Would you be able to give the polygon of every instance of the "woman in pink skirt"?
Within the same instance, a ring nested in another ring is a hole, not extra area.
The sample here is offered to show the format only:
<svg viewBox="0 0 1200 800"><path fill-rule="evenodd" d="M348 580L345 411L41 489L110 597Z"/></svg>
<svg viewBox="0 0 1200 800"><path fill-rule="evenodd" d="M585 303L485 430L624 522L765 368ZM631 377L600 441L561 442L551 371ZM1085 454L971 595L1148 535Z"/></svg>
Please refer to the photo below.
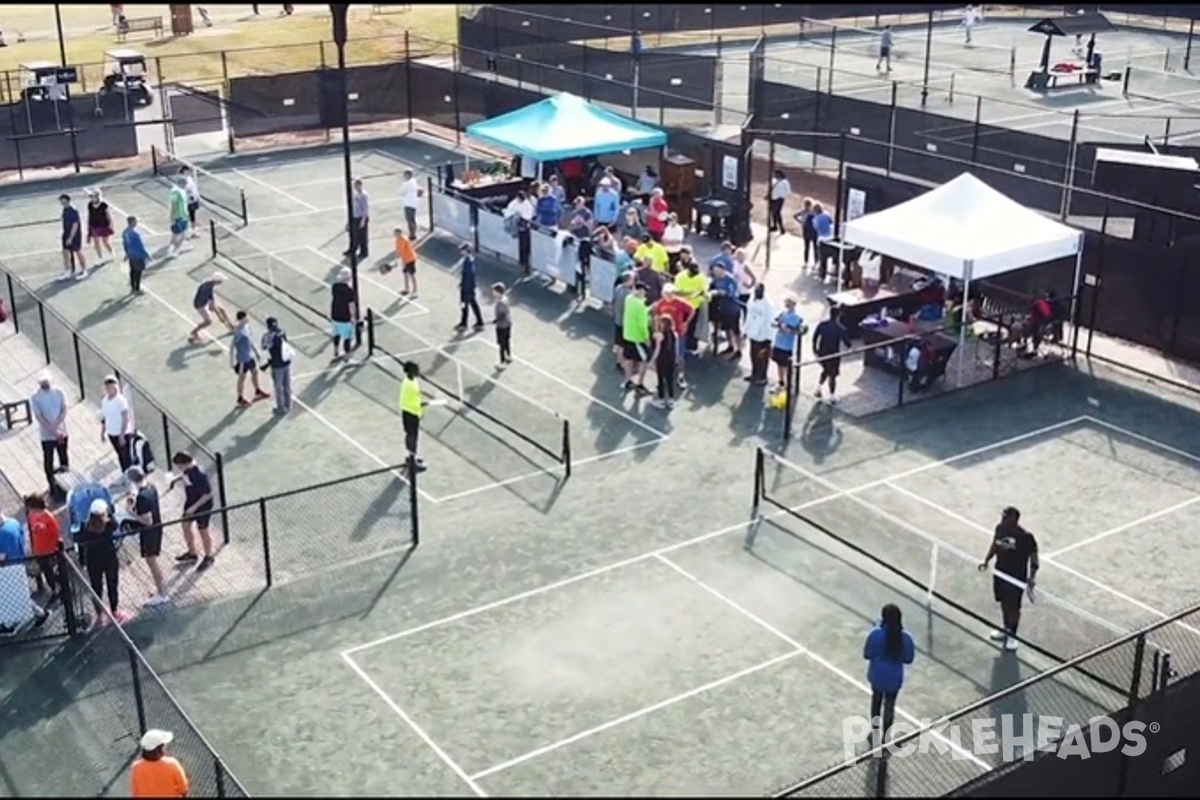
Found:
<svg viewBox="0 0 1200 800"><path fill-rule="evenodd" d="M92 189L88 191L89 199L87 210L87 222L88 240L93 243L99 265L113 259L113 250L110 240L113 234L113 226L110 207L103 199L99 189Z"/></svg>

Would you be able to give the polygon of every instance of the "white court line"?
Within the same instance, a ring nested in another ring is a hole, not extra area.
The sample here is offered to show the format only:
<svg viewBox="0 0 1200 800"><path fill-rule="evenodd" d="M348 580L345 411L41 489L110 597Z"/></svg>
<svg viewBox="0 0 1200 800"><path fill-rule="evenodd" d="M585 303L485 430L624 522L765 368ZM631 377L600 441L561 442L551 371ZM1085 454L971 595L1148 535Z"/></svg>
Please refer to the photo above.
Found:
<svg viewBox="0 0 1200 800"><path fill-rule="evenodd" d="M1166 619L1170 615L1128 595L1102 582L1052 559L1049 554L1041 558L1046 563L1111 595L1116 598L1162 619ZM914 492L889 482L887 485L894 490L928 506L972 529L990 540L994 533L987 528L964 516L945 508L939 504ZM1200 630L1181 622L1175 622L1181 627L1193 633L1200 634ZM1117 630L1123 630L1122 626L1105 620L1105 624Z"/></svg>
<svg viewBox="0 0 1200 800"><path fill-rule="evenodd" d="M283 190L263 181L236 168L229 171L243 179L244 179L269 190L288 200L304 207L312 211L318 210L315 206Z"/></svg>
<svg viewBox="0 0 1200 800"><path fill-rule="evenodd" d="M1200 456L1177 448L1167 444L1098 418L1086 415L1085 419L1089 422L1172 454L1196 464L1200 465Z"/></svg>
<svg viewBox="0 0 1200 800"><path fill-rule="evenodd" d="M420 314L396 315L407 317L416 316L429 313L429 309L418 302L390 287L376 280L370 274L364 274L360 269L359 276L360 281L364 280L368 283L393 296L406 305L410 305L420 310ZM311 245L306 245L302 248L335 265L341 265L342 261L326 254ZM320 280L306 273L304 273L315 280Z"/></svg>
<svg viewBox="0 0 1200 800"><path fill-rule="evenodd" d="M307 217L317 214L325 215L339 219L344 217L346 210L344 205L326 208L322 207L313 207L309 210L290 212L261 216L255 215L251 205L250 212L251 222L258 223ZM385 198L381 200L371 200L372 209L387 206L399 205L403 202L402 198ZM344 220L339 223L344 226Z"/></svg>
<svg viewBox="0 0 1200 800"><path fill-rule="evenodd" d="M298 399L292 401L310 414L319 422L324 425L349 444L377 463L381 467L390 467L394 465L385 461L338 427L309 405ZM156 293L149 289L145 289L146 294L156 300L186 323L190 324L193 320L169 302ZM228 353L228 346L215 338L209 337L211 342ZM407 484L408 480L399 469L390 471L398 479ZM437 503L437 499L418 487L418 492L430 502Z"/></svg>
<svg viewBox="0 0 1200 800"><path fill-rule="evenodd" d="M345 370L367 365L368 363L381 364L394 363L393 358L386 356L378 356L365 359L352 360L348 362L340 362L336 365L329 366L319 369L291 375L292 379L296 380L341 372ZM428 348L396 354L398 358L434 353L438 351L434 348ZM320 335L330 335L314 333L313 336Z"/></svg>
<svg viewBox="0 0 1200 800"><path fill-rule="evenodd" d="M483 798L489 797L472 777L465 772L384 690L347 653L341 653L342 657L350 667L409 727L439 758L448 767L469 787L476 796Z"/></svg>
<svg viewBox="0 0 1200 800"><path fill-rule="evenodd" d="M1142 517L1138 519L1095 535L1049 553L1043 556L1047 559L1052 559L1084 546L1126 531L1151 521L1171 514L1200 502L1200 495Z"/></svg>
<svg viewBox="0 0 1200 800"><path fill-rule="evenodd" d="M806 656L838 677L867 694L873 693L870 687L808 648L795 639L690 572L664 556L660 555L655 558L752 622L777 638L796 649L802 651ZM930 735L940 740L961 757L968 759L986 772L992 770L989 765L951 739L946 737L930 727ZM924 722L896 706L895 711L896 715L903 717L919 729L926 727Z"/></svg>
<svg viewBox="0 0 1200 800"><path fill-rule="evenodd" d="M344 652L352 654L462 620L479 614L571 585L575 583L706 541L742 529L757 522L752 520L697 536L690 539L587 571L587 572L456 613L400 632L391 634L348 648ZM980 447L885 478L871 481L846 490L845 495L857 494L887 484L893 480L907 477L994 449L1000 448L1065 426L1083 421L1085 417L1079 417ZM791 511L805 510L841 498L837 494L791 507ZM783 509L758 515L757 521L765 521L787 514Z"/></svg>
<svg viewBox="0 0 1200 800"><path fill-rule="evenodd" d="M627 714L534 750L478 772L470 777L476 781L555 751L608 730L635 720L775 666L805 654L802 649L794 649L789 652L735 673L710 682L704 685Z"/></svg>

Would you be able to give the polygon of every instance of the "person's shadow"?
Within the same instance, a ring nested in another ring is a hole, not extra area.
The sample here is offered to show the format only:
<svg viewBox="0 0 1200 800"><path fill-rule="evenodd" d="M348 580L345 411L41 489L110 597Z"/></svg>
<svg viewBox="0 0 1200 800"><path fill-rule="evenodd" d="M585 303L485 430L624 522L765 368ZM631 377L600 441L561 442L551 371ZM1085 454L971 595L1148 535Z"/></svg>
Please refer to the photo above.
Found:
<svg viewBox="0 0 1200 800"><path fill-rule="evenodd" d="M834 412L831 406L816 402L812 407L802 427L800 438L802 449L811 455L815 464L822 464L825 458L839 448L843 438L841 430L834 424Z"/></svg>

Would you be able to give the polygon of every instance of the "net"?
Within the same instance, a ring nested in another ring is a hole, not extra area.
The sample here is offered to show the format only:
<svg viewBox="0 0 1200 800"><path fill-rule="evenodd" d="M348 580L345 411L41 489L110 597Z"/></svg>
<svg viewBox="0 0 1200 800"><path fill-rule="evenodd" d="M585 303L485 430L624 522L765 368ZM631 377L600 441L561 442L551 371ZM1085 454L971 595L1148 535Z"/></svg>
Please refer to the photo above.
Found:
<svg viewBox="0 0 1200 800"><path fill-rule="evenodd" d="M1125 95L1164 103L1200 106L1200 79L1185 74L1173 73L1132 66L1127 67L1124 90Z"/></svg>
<svg viewBox="0 0 1200 800"><path fill-rule="evenodd" d="M286 298L321 322L316 327L327 329L331 296L330 284L323 280L287 263L284 257L271 253L231 228L214 222L213 253L222 257L239 273L259 284L269 295Z"/></svg>
<svg viewBox="0 0 1200 800"><path fill-rule="evenodd" d="M954 38L941 37L930 40L930 66L938 70L963 70L1001 74L1013 77L1016 67L1016 47L975 42L967 43L956 33ZM822 47L859 56L879 58L884 27L866 28L832 23L820 20L804 19L801 23L801 40ZM891 56L893 61L924 62L927 38L923 27L917 32L892 30L893 41Z"/></svg>
<svg viewBox="0 0 1200 800"><path fill-rule="evenodd" d="M786 513L804 526L783 526L789 534L807 540L815 533L826 536L871 561L922 592L929 603L936 600L994 629L999 620L993 592L993 579L1005 581L1024 592L1026 585L992 569L990 576L978 573L979 554L970 554L799 467L775 455L760 451L763 465L759 481L760 500ZM1035 591L1036 602L1022 616L1019 638L1027 647L1061 663L1092 650L1131 632L1127 629L1099 617L1053 595L1040 586ZM1088 675L1113 691L1128 691L1128 670L1101 664L1092 664Z"/></svg>
<svg viewBox="0 0 1200 800"><path fill-rule="evenodd" d="M464 409L488 420L570 469L569 426L566 419L551 409L458 359L444 349L430 346L430 342L393 322L372 317L368 326L372 361L393 374L397 383L402 377L404 363L411 361L419 365L421 380L457 403Z"/></svg>
<svg viewBox="0 0 1200 800"><path fill-rule="evenodd" d="M244 224L248 223L248 215L244 190L232 183L214 174L167 150L154 147L152 151L153 174L171 181L180 174L181 168L186 167L190 169L195 180L203 202L216 206Z"/></svg>

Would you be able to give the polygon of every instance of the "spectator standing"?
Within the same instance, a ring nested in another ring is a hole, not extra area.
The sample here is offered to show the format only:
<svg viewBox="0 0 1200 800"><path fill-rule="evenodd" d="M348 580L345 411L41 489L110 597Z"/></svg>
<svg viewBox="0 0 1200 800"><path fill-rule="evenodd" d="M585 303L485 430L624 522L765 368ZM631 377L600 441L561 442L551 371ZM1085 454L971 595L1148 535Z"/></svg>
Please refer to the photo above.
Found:
<svg viewBox="0 0 1200 800"><path fill-rule="evenodd" d="M821 400L823 387L827 382L829 387L828 402L833 405L838 402L836 390L838 377L840 372L840 352L842 347L851 347L851 342L848 333L840 322L840 310L835 306L830 309L829 317L817 325L813 337L814 352L820 361L822 370L815 396Z"/></svg>
<svg viewBox="0 0 1200 800"><path fill-rule="evenodd" d="M462 258L460 266L460 278L459 282L460 304L461 313L459 322L455 329L460 332L467 329L469 316L473 314L475 321L474 329L478 331L485 327L482 314L477 297L477 265L472 246L468 243L463 243L460 247Z"/></svg>
<svg viewBox="0 0 1200 800"><path fill-rule="evenodd" d="M616 227L619 211L621 205L619 191L615 189L612 181L607 178L602 178L593 198L593 212L596 224L605 226L611 229Z"/></svg>
<svg viewBox="0 0 1200 800"><path fill-rule="evenodd" d="M699 341L697 335L700 317L708 298L708 279L700 270L700 266L691 256L690 251L685 250L681 255L681 268L672 282L680 297L688 303L692 309L684 339L684 345L688 353L697 354L699 349Z"/></svg>
<svg viewBox="0 0 1200 800"><path fill-rule="evenodd" d="M754 386L767 386L774 328L775 314L770 301L765 294L765 285L759 284L754 288L752 298L748 303L745 324L745 335L748 340L751 365L751 373L744 379Z"/></svg>
<svg viewBox="0 0 1200 800"><path fill-rule="evenodd" d="M509 225L513 226L518 244L518 263L528 274L530 267L532 237L532 226L535 216L536 210L533 202L524 191L519 191L506 208L504 213Z"/></svg>
<svg viewBox="0 0 1200 800"><path fill-rule="evenodd" d="M30 398L30 406L38 426L42 452L43 469L49 493L57 496L60 492L55 480L55 474L67 472L69 468L68 435L66 426L67 414L69 407L65 393L61 388L54 385L48 372L38 376L38 388ZM54 462L57 454L58 467Z"/></svg>
<svg viewBox="0 0 1200 800"><path fill-rule="evenodd" d="M405 170L403 174L403 180L400 191L409 239L415 242L418 237L418 212L421 199L424 195L424 191L419 184L412 170Z"/></svg>
<svg viewBox="0 0 1200 800"><path fill-rule="evenodd" d="M898 606L889 603L882 608L880 622L869 633L864 643L863 658L868 661L867 681L871 689L870 717L872 729L877 732L878 738L871 746L876 747L883 744L893 723L897 696L903 684L904 667L913 663L915 655L915 646L911 635L903 629L901 612Z"/></svg>
<svg viewBox="0 0 1200 800"><path fill-rule="evenodd" d="M356 179L352 186L352 221L350 225L350 248L342 254L348 258L352 257L358 261L365 261L369 256L369 236L370 202L369 197L365 190L361 179Z"/></svg>
<svg viewBox="0 0 1200 800"><path fill-rule="evenodd" d="M734 360L740 359L742 348L741 317L741 307L738 301L739 288L735 279L724 266L717 264L712 269L712 278L709 285L712 347L715 355L728 357ZM719 337L723 332L727 344L723 351L719 346Z"/></svg>
<svg viewBox="0 0 1200 800"><path fill-rule="evenodd" d="M646 229L656 242L661 242L663 234L669 221L670 209L661 188L656 187L651 192L646 214Z"/></svg>
<svg viewBox="0 0 1200 800"><path fill-rule="evenodd" d="M800 224L803 243L803 261L805 266L816 263L814 259L819 258L818 240L816 228L814 222L815 215L813 209L814 204L811 198L803 198L801 209L795 216L796 221Z"/></svg>
<svg viewBox="0 0 1200 800"><path fill-rule="evenodd" d="M638 177L636 187L636 193L644 203L649 203L651 194L659 185L659 177L651 165L646 165L643 171Z"/></svg>
<svg viewBox="0 0 1200 800"><path fill-rule="evenodd" d="M187 204L187 213L189 225L189 238L196 239L199 235L197 224L198 214L201 204L201 196L196 177L192 169L186 165L180 167L179 174L183 181L183 188Z"/></svg>
<svg viewBox="0 0 1200 800"><path fill-rule="evenodd" d="M785 232L782 214L784 205L791 192L790 184L783 171L777 169L774 173L769 192L769 212L768 227L769 231L783 233Z"/></svg>
<svg viewBox="0 0 1200 800"><path fill-rule="evenodd" d="M539 190L536 206L536 220L538 225L555 233L558 229L562 214L562 206L560 200L554 195L550 184L543 184Z"/></svg>
<svg viewBox="0 0 1200 800"><path fill-rule="evenodd" d="M644 286L646 291L647 302L653 304L658 302L661 297L666 275L658 269L653 257L648 254L640 259L640 265L635 271L635 282Z"/></svg>
<svg viewBox="0 0 1200 800"><path fill-rule="evenodd" d="M171 237L168 252L168 257L173 258L192 248L185 242L189 227L188 200L186 190L186 178L182 176L177 176L169 192L168 199L168 208L169 226Z"/></svg>
<svg viewBox="0 0 1200 800"><path fill-rule="evenodd" d="M157 606L169 602L159 559L162 548L162 516L158 489L147 481L144 473L140 467L132 466L125 472L131 488L131 493L126 499L127 506L135 521L134 528L138 531L140 555L145 562L155 584L155 593L145 602L146 606Z"/></svg>
<svg viewBox="0 0 1200 800"><path fill-rule="evenodd" d="M60 589L60 577L58 573L58 551L63 542L58 518L48 510L45 496L40 494L30 494L23 499L26 516L26 526L29 535L30 555L36 559L38 571L36 578L39 591L48 587L51 601L58 596Z"/></svg>
<svg viewBox="0 0 1200 800"><path fill-rule="evenodd" d="M188 796L190 789L189 780L183 767L178 760L166 754L166 746L173 741L173 733L164 730L150 729L140 739L140 756L132 765L130 774L131 798L183 798Z"/></svg>
<svg viewBox="0 0 1200 800"><path fill-rule="evenodd" d="M137 227L138 221L135 216L128 216L126 220L126 227L122 233L122 244L125 255L125 259L129 265L130 292L135 295L139 295L143 293L141 286L142 278L150 258L150 254L145 246L142 236Z"/></svg>
<svg viewBox="0 0 1200 800"><path fill-rule="evenodd" d="M812 209L812 220L815 236L815 257L819 266L819 277L822 282L826 281L828 269L828 262L832 256L825 244L834 238L834 222L832 217L820 203L814 203Z"/></svg>
<svg viewBox="0 0 1200 800"><path fill-rule="evenodd" d="M617 284L614 288L612 304L614 327L613 352L618 370L624 374L626 370L625 363L625 355L626 341L624 337L624 321L625 305L633 291L635 274L631 269L620 273Z"/></svg>
<svg viewBox="0 0 1200 800"><path fill-rule="evenodd" d="M498 368L505 369L512 361L511 349L512 321L511 310L505 284L500 281L492 285L492 292L494 304L494 321L499 357Z"/></svg>
<svg viewBox="0 0 1200 800"><path fill-rule="evenodd" d="M628 238L640 241L649 235L643 223L637 207L632 205L626 207L620 216L616 231L617 235L623 238Z"/></svg>
<svg viewBox="0 0 1200 800"><path fill-rule="evenodd" d="M680 256L685 243L686 232L678 220L678 215L672 211L668 216L667 222L661 236L661 244L667 256L668 262L668 272L673 276L678 272Z"/></svg>
<svg viewBox="0 0 1200 800"><path fill-rule="evenodd" d="M96 607L97 624L103 626L106 621L98 602L107 598L110 613L117 622L122 622L128 617L120 610L119 581L120 566L118 561L116 537L117 525L111 514L111 509L105 500L97 498L91 502L88 516L76 537L80 559L86 571L91 588L94 594L93 603Z"/></svg>
<svg viewBox="0 0 1200 800"><path fill-rule="evenodd" d="M653 354L652 358L656 373L656 397L652 404L659 408L670 409L674 407L676 392L676 368L678 361L678 337L673 319L667 314L654 318Z"/></svg>
<svg viewBox="0 0 1200 800"><path fill-rule="evenodd" d="M39 627L49 618L47 612L35 604L30 594L25 562L24 534L18 521L8 517L0 510L0 636L15 635L32 622Z"/></svg>
<svg viewBox="0 0 1200 800"><path fill-rule="evenodd" d="M686 335L691 326L694 313L692 306L685 300L679 297L676 285L668 282L662 289L662 298L654 306L652 310L654 318L669 317L674 325L674 340L676 344L676 352L673 364L673 369L679 389L687 389L687 384L684 371L686 351Z"/></svg>
<svg viewBox="0 0 1200 800"><path fill-rule="evenodd" d="M582 284L586 286L590 277L590 268L594 245L592 235L592 231L594 219L592 213L587 207L583 197L577 197L568 223L570 234L577 244L578 252L579 272Z"/></svg>
<svg viewBox="0 0 1200 800"><path fill-rule="evenodd" d="M878 46L879 56L875 67L877 72L880 71L881 66L886 65L886 72L892 72L891 55L894 43L894 36L891 26L887 24L881 34Z"/></svg>
<svg viewBox="0 0 1200 800"><path fill-rule="evenodd" d="M777 368L778 388L784 390L788 385L788 374L793 365L799 337L807 331L802 318L796 311L796 299L789 297L784 300L784 309L776 318L773 323L776 330L773 343L771 357Z"/></svg>
<svg viewBox="0 0 1200 800"><path fill-rule="evenodd" d="M271 396L261 389L258 374L258 362L260 358L257 348L253 340L248 312L239 310L236 314L236 322L229 351L232 368L236 376L237 407L243 409L248 408L256 401L269 398ZM254 390L253 400L248 400L244 397L245 383L248 375ZM122 464L123 469L129 464Z"/></svg>
<svg viewBox="0 0 1200 800"><path fill-rule="evenodd" d="M130 467L130 452L129 441L135 430L135 422L129 402L123 393L116 376L110 375L104 378L104 395L101 401L101 416L102 438L108 440L116 453L122 474Z"/></svg>
<svg viewBox="0 0 1200 800"><path fill-rule="evenodd" d="M79 212L73 205L70 195L63 193L59 198L62 209L61 215L62 229L61 242L64 272L60 280L82 280L88 276L87 267L83 249L83 235L81 218Z"/></svg>
<svg viewBox="0 0 1200 800"><path fill-rule="evenodd" d="M733 264L732 275L738 286L738 301L740 309L740 313L744 316L754 288L758 283L757 276L751 267L745 249L739 248L733 252Z"/></svg>
<svg viewBox="0 0 1200 800"><path fill-rule="evenodd" d="M87 193L89 198L87 209L87 238L93 245L97 260L95 265L99 266L112 260L113 250L111 243L111 238L113 234L113 224L110 207L103 198L99 189L89 189Z"/></svg>
<svg viewBox="0 0 1200 800"><path fill-rule="evenodd" d="M282 416L290 412L292 407L291 367L294 356L294 352L287 340L287 334L281 327L277 319L269 316L265 322L267 329L262 338L262 350L266 354L271 375L275 400L274 414Z"/></svg>
<svg viewBox="0 0 1200 800"><path fill-rule="evenodd" d="M645 375L651 355L651 327L649 306L647 300L647 286L639 282L634 284L632 293L625 299L622 332L625 342L624 359L625 365L624 390L634 392L640 397L650 394L645 385Z"/></svg>
<svg viewBox="0 0 1200 800"><path fill-rule="evenodd" d="M343 267L338 272L337 279L331 287L331 295L330 318L333 330L334 342L334 362L347 361L355 347L357 323L359 319L359 312L352 283L352 270L348 267Z"/></svg>
<svg viewBox="0 0 1200 800"><path fill-rule="evenodd" d="M172 462L178 476L171 480L168 491L180 482L184 488L184 500L182 529L187 550L174 560L181 566L199 562L196 569L201 573L213 565L214 559L212 538L210 530L212 513L215 507L215 499L211 481L203 468L195 462L188 453L181 451L173 455ZM202 559L196 554L195 537L198 532L204 554Z"/></svg>
<svg viewBox="0 0 1200 800"><path fill-rule="evenodd" d="M420 370L416 362L410 361L404 364L404 378L401 383L399 401L407 455L412 461L416 472L423 472L427 467L425 463L419 456L419 443L420 425L427 402L424 397L419 384Z"/></svg>

